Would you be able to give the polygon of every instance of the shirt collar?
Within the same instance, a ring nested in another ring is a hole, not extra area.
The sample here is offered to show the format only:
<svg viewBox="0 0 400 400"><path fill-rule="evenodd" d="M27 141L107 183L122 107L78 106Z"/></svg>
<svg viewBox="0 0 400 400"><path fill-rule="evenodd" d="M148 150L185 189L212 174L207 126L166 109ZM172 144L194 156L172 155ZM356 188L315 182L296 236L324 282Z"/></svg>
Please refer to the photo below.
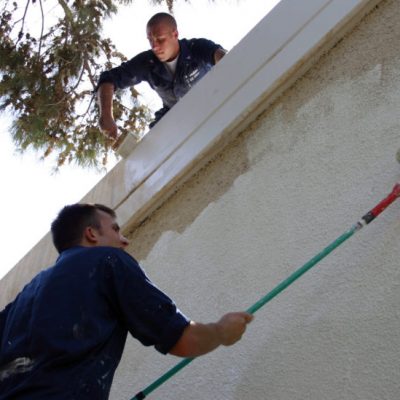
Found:
<svg viewBox="0 0 400 400"><path fill-rule="evenodd" d="M58 258L57 257L57 262L73 254L77 254L76 253L84 248L84 246L78 245L69 248L61 252Z"/></svg>

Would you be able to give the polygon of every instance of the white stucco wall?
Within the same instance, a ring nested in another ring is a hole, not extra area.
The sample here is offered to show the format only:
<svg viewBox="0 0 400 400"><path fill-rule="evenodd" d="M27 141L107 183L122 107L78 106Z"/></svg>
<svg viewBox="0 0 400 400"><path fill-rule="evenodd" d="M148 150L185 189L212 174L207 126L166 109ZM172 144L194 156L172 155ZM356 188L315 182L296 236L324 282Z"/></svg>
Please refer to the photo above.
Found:
<svg viewBox="0 0 400 400"><path fill-rule="evenodd" d="M181 309L195 320L212 321L226 311L247 308L356 222L359 218L390 192L400 175L395 153L400 144L398 113L400 101L400 57L398 52L400 7L396 0L385 1L250 126L216 159L194 177L132 235L131 252L136 252L149 275L176 300ZM174 399L272 399L355 400L398 399L400 391L400 315L398 310L400 281L399 265L400 203L395 203L376 220L350 239L293 285L258 312L243 340L234 347L221 349L194 362L157 390L151 398ZM112 392L112 400L130 398L179 361L172 357L164 357L129 340ZM232 178L236 159L243 165ZM196 210L188 217L188 208ZM215 195L221 185L223 190Z"/></svg>
<svg viewBox="0 0 400 400"><path fill-rule="evenodd" d="M398 110L400 102L400 58L398 54L400 5L399 1L311 0L300 7L298 0L283 0L272 17L266 19L163 119L143 142L82 200L102 202L115 208L132 242L128 250L137 257L152 279L173 298L184 312L194 319L206 322L214 320L227 311L247 308L346 230L388 193L400 176L394 153L400 145ZM374 221L256 314L256 318L241 342L233 348L224 348L195 361L150 396L155 399L272 399L353 400L398 399L400 390L399 353L399 260L400 204L395 203ZM128 339L127 349L116 375L111 400L128 399L178 362ZM47 235L0 283L0 303L5 304L39 270L51 264L57 256ZM335 43L341 30L366 7L376 3L381 4L291 87L300 74L314 62L321 50ZM197 170L240 130L244 131L181 187L189 171ZM236 77L229 85L226 76ZM255 113L265 109L254 122Z"/></svg>

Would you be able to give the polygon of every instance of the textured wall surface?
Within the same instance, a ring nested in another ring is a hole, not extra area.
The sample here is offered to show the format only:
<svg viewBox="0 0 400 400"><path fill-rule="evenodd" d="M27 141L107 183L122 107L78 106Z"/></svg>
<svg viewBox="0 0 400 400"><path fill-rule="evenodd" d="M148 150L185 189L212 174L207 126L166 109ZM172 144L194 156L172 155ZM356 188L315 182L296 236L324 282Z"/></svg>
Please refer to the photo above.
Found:
<svg viewBox="0 0 400 400"><path fill-rule="evenodd" d="M302 3L290 0L281 0L276 7L257 24L190 92L146 136L105 176L84 197L81 202L94 202L106 204L116 210L123 233L135 230L180 187L213 158L260 114L265 110L314 64L321 54L327 51L358 23L380 0L311 0ZM30 250L0 282L0 307L4 306L15 297L25 284L41 270L54 263L56 256L50 236L48 233ZM222 190L229 186L229 181L225 180ZM211 200L204 196L206 204ZM151 249L151 242L146 245Z"/></svg>
<svg viewBox="0 0 400 400"><path fill-rule="evenodd" d="M182 311L194 319L206 322L214 320L227 311L247 308L347 229L387 194L400 176L400 167L395 160L395 153L400 143L398 112L400 101L400 58L398 47L400 36L400 3L396 0L383 2L217 157L188 182L165 204L131 234L130 252L138 258L150 277L176 301ZM258 312L243 340L234 347L221 349L197 360L161 387L150 397L156 399L270 399L355 400L398 399L400 391L400 313L400 278L399 265L400 203L395 203L374 222L344 244L293 285ZM130 398L177 362L176 358L163 356L128 339L127 348L115 379L111 399L116 400Z"/></svg>

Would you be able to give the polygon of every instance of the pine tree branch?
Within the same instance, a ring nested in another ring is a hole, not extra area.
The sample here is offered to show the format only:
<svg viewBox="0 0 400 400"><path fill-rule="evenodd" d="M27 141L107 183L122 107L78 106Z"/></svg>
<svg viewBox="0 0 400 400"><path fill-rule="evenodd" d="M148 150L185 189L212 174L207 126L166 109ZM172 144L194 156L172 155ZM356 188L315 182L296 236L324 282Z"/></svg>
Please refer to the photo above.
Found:
<svg viewBox="0 0 400 400"><path fill-rule="evenodd" d="M44 17L45 19L43 8L42 0L39 0L40 7L42 20L41 21L41 31L39 40L38 57L39 58L40 58L42 45L43 36L44 28Z"/></svg>
<svg viewBox="0 0 400 400"><path fill-rule="evenodd" d="M9 0L6 0L3 5L1 13L3 14L7 9L8 3L9 5Z"/></svg>
<svg viewBox="0 0 400 400"><path fill-rule="evenodd" d="M81 119L80 123L78 125L83 122L84 117L85 117L89 114L91 107L91 106L96 95L97 94L93 93L90 100L89 104L85 112L84 113L77 116L78 117Z"/></svg>
<svg viewBox="0 0 400 400"><path fill-rule="evenodd" d="M84 68L87 72L89 79L92 85L93 89L95 89L97 85L97 82L96 82L91 70L90 67L87 57L85 57L84 62Z"/></svg>
<svg viewBox="0 0 400 400"><path fill-rule="evenodd" d="M60 4L64 11L65 15L70 22L73 21L73 14L70 8L64 0L58 0L59 5Z"/></svg>
<svg viewBox="0 0 400 400"><path fill-rule="evenodd" d="M77 89L83 77L83 75L85 71L85 63L83 63L80 74L76 83L67 93L66 91L66 96L68 96ZM86 54L85 57L86 59Z"/></svg>
<svg viewBox="0 0 400 400"><path fill-rule="evenodd" d="M116 48L110 39L101 36L102 21L117 11L116 3L129 3L133 0L55 0L51 6L43 0L1 0L0 10L6 2L8 11L4 10L4 35L1 39L2 46L1 67L2 103L4 107L9 107L14 113L13 129L11 131L15 145L22 152L29 148L39 152L45 157L52 153L57 153L57 168L66 163L75 162L82 167L95 167L105 162L112 145L98 128L98 109L95 104L96 97L90 89L97 86L97 73L104 63L116 62L125 58ZM115 114L121 123L121 131L130 131L140 137L150 117L148 109L137 100L136 95L132 91L132 106L123 105L119 96L114 99ZM37 7L36 11L41 17L41 27L38 20L35 36L30 35L32 8ZM57 7L60 18L52 25L48 27L48 12L47 7L53 9ZM23 4L19 8L16 2Z"/></svg>
<svg viewBox="0 0 400 400"><path fill-rule="evenodd" d="M22 21L21 28L18 34L17 40L15 44L15 48L22 37L23 35L23 30L25 22L25 20L29 6L30 2L30 0L27 0L27 1L24 12L22 19L16 22Z"/></svg>

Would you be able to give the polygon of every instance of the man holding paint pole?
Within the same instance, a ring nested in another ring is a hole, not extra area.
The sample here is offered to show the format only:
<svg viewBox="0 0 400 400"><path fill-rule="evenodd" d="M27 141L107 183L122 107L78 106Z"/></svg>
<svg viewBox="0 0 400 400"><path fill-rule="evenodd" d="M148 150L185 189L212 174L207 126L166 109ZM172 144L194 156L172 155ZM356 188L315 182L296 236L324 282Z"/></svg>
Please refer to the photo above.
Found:
<svg viewBox="0 0 400 400"><path fill-rule="evenodd" d="M240 339L252 317L248 312L236 312L225 314L218 322L205 324L192 321L180 312L173 301L152 283L134 259L123 250L129 242L121 233L113 210L103 205L75 204L63 208L52 224L51 230L54 244L60 254L54 266L38 274L0 314L0 400L92 399L101 400L108 398L114 374L122 354L128 332L146 346L153 346L163 354L169 353L181 357L195 357L209 352L221 345L230 346Z"/></svg>

